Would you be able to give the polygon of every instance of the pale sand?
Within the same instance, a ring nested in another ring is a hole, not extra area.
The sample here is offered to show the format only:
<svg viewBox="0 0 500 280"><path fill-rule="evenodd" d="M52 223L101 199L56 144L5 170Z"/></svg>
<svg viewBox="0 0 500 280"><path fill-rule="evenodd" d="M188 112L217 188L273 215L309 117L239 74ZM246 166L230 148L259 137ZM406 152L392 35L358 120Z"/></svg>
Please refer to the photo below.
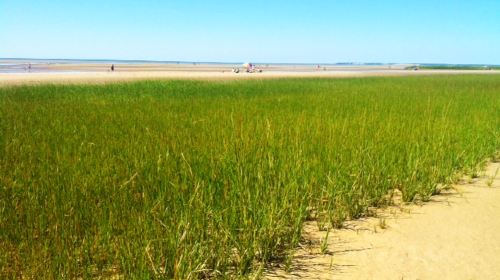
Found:
<svg viewBox="0 0 500 280"><path fill-rule="evenodd" d="M456 190L433 197L431 201L420 206L412 205L401 208L393 207L380 211L379 218L371 218L346 223L347 229L337 230L330 232L327 255L320 254L319 244L298 250L293 261L293 267L290 273L285 272L280 268L271 269L265 277L269 279L428 279L500 279L500 182L499 177L500 163L491 163L483 176L471 182L464 181L456 186ZM318 243L325 236L325 232L319 232L315 222L308 222L305 227L306 237ZM379 227L386 222L386 230Z"/></svg>
<svg viewBox="0 0 500 280"><path fill-rule="evenodd" d="M391 70L386 66L376 66L372 67L364 66L332 66L319 69L309 66L262 66L263 73L232 73L231 69L237 65L172 65L138 64L116 65L116 72L109 72L109 65L103 64L45 64L41 65L33 65L33 73L0 73L0 86L11 85L48 83L104 83L124 81L169 79L203 79L207 80L246 79L252 79L314 77L336 78L347 77L430 75L441 74L500 74L498 70L421 70L417 71L403 70L404 66L391 66Z"/></svg>

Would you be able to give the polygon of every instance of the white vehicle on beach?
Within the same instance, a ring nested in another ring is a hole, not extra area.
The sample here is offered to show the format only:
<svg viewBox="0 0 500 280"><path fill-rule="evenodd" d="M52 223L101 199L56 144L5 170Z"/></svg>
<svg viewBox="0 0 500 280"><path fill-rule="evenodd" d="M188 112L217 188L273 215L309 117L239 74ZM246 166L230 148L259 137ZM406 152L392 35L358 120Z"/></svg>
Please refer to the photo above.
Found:
<svg viewBox="0 0 500 280"><path fill-rule="evenodd" d="M251 63L244 63L242 66L242 68L246 71L244 72L251 73L261 73L263 72L262 69L256 67L256 65ZM233 72L236 73L240 73L240 69L239 67L235 67L234 69L233 67Z"/></svg>

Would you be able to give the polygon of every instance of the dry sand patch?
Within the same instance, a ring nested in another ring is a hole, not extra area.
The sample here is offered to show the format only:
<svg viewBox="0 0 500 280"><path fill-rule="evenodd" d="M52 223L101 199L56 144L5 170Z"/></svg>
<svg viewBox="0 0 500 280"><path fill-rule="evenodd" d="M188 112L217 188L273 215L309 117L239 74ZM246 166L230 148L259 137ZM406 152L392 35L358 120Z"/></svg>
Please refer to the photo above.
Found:
<svg viewBox="0 0 500 280"><path fill-rule="evenodd" d="M348 222L345 229L329 232L327 254L320 253L320 242L326 236L326 232L319 232L315 222L308 222L305 227L306 236L314 241L315 245L300 249L296 252L291 272L285 272L283 268L273 269L267 273L266 279L500 279L500 162L491 163L480 178L464 181L456 185L455 189L433 197L431 201L420 206L412 205L401 207L390 207L381 211L377 217Z"/></svg>
<svg viewBox="0 0 500 280"><path fill-rule="evenodd" d="M413 71L405 70L355 69L338 69L326 71L306 71L299 69L281 69L265 71L262 73L232 73L230 68L203 68L173 67L166 69L148 68L142 69L138 66L114 72L107 71L103 67L102 71L97 71L88 66L71 65L57 70L63 71L24 73L0 73L0 86L32 84L55 83L74 83L78 84L87 83L104 83L143 80L166 80L170 79L205 80L261 79L286 78L304 78L308 77L315 78L373 77L380 76L400 76L433 75L474 74L500 74L500 71L492 70L427 70Z"/></svg>

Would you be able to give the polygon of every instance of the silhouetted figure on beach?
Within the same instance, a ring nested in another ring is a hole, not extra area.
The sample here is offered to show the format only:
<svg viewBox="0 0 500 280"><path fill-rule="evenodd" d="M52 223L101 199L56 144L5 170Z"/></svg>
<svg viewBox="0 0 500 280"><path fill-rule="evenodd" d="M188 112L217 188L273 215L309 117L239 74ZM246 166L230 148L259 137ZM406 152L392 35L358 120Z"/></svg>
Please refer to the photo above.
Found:
<svg viewBox="0 0 500 280"><path fill-rule="evenodd" d="M112 73L113 72L115 71L115 67L114 64L112 64L111 69Z"/></svg>
<svg viewBox="0 0 500 280"><path fill-rule="evenodd" d="M30 62L28 65L28 72L31 72L32 66Z"/></svg>

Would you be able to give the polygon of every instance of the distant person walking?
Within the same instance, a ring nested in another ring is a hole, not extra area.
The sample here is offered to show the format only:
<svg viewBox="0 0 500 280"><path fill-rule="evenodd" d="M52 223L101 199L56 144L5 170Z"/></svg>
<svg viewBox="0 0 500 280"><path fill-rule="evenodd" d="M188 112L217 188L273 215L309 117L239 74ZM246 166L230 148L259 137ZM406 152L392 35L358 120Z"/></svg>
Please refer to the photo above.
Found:
<svg viewBox="0 0 500 280"><path fill-rule="evenodd" d="M28 72L31 72L32 66L30 62L28 65Z"/></svg>
<svg viewBox="0 0 500 280"><path fill-rule="evenodd" d="M114 72L115 70L115 66L113 63L111 66L111 71Z"/></svg>

